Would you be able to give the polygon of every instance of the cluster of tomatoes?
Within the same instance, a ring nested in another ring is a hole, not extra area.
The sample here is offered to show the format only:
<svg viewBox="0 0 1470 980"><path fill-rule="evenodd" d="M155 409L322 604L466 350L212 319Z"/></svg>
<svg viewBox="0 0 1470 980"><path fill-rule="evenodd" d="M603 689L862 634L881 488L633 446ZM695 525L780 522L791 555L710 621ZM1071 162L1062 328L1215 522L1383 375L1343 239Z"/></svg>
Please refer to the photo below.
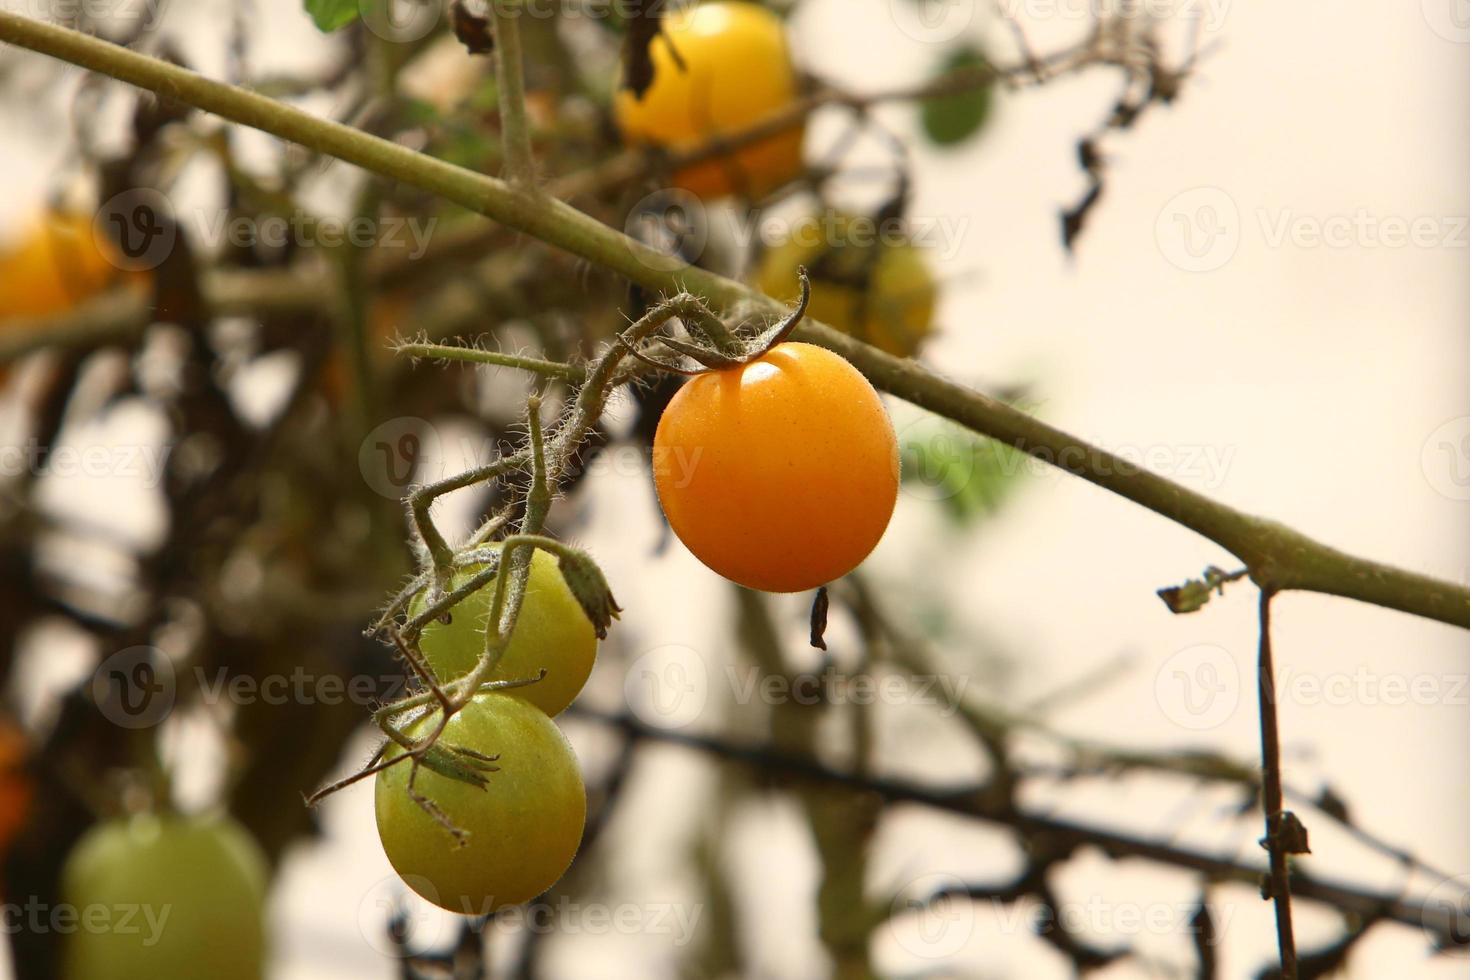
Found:
<svg viewBox="0 0 1470 980"><path fill-rule="evenodd" d="M706 566L744 587L774 592L810 591L844 575L865 559L885 532L896 502L900 470L896 436L878 394L861 374L836 353L807 344L782 343L737 365L702 372L679 389L659 420L652 464L659 501L675 534ZM585 793L573 752L551 718L571 703L590 674L597 638L548 553L536 552L516 629L490 680L543 679L524 686L478 696L445 724L438 743L459 753L457 773L397 764L377 775L376 810L380 838L392 865L417 893L451 911L476 915L534 897L556 882L574 857L585 821ZM656 77L642 97L623 90L616 99L617 116L627 138L683 151L754 123L795 101L797 88L780 18L753 3L715 1L669 16L651 48ZM820 230L805 223L766 257L759 279L773 297L795 301L801 267L817 270L808 305L812 314L896 354L911 354L928 330L936 292L920 251L906 243L848 245L851 216L841 216ZM798 125L738 150L684 167L675 177L682 187L706 197L766 191L800 173L802 132ZM430 622L418 638L424 657L441 682L468 674L481 658L494 581L454 606L448 622ZM420 739L439 721L430 711L405 732ZM426 609L422 595L409 608L410 618Z"/></svg>
<svg viewBox="0 0 1470 980"><path fill-rule="evenodd" d="M788 593L816 588L852 570L875 547L891 516L899 481L895 434L876 392L843 358L814 346L790 342L738 367L707 372L681 388L657 425L653 466L660 501L673 530L692 553L719 574L753 589ZM743 2L709 2L668 15L649 49L656 74L646 92L619 91L615 107L625 137L683 154L789 114L800 88L780 17L759 5ZM905 241L851 234L860 219L840 214L823 222L814 215L793 227L786 241L767 251L756 281L772 298L795 302L801 268L811 273L808 314L900 356L913 353L930 328L936 289L920 251ZM738 192L755 198L797 177L802 171L803 118L797 113L784 128L732 151L687 165L673 175L680 186L707 199Z"/></svg>
<svg viewBox="0 0 1470 980"><path fill-rule="evenodd" d="M734 366L706 371L682 386L663 413L654 440L654 476L660 503L677 537L708 567L742 586L773 592L808 591L840 577L860 564L883 536L896 502L900 468L895 433L876 391L848 362L830 351L803 343L784 343ZM536 551L514 633L489 680L530 683L480 694L445 723L433 757L381 769L376 778L376 821L385 853L405 882L423 897L454 912L478 915L533 898L554 884L570 864L581 842L586 812L585 788L571 746L552 719L576 697L590 674L597 650L597 634L548 553ZM262 968L265 862L245 831L226 819L157 815L101 824L82 839L67 865L66 888L78 906L154 901L173 907L175 918L162 941L145 949L109 930L83 932L69 947L70 976L132 977L129 957L143 956L140 976L184 976L205 956L215 977L259 977ZM626 139L683 154L793 107L800 89L780 18L751 2L710 2L669 15L650 48L655 77L644 93L618 92L614 109ZM768 250L755 276L759 288L783 302L797 299L799 268L811 270L810 314L898 356L912 355L929 331L937 289L922 252L907 241L858 242L847 230L858 218L842 214L821 229L799 223L787 241ZM115 284L120 271L85 220L55 211L0 261L0 318L56 313ZM803 130L795 121L765 138L686 164L675 175L680 186L709 199L735 193L757 197L801 174ZM493 581L423 628L418 645L437 678L445 684L474 670L484 649ZM430 710L405 730L410 739L428 736L442 716ZM425 609L422 595L408 609L411 616Z"/></svg>
<svg viewBox="0 0 1470 980"><path fill-rule="evenodd" d="M708 2L667 15L649 50L656 74L646 93L619 90L614 106L619 127L630 142L660 147L674 154L701 154L728 137L743 140L737 149L682 166L672 175L677 186L706 200L737 194L756 200L801 175L803 168L804 115L792 112L798 102L799 80L789 52L783 20L762 6L745 2ZM923 251L901 234L864 235L862 225L875 223L864 215L811 215L796 224L764 256L754 276L755 285L774 298L789 302L797 298L797 268L805 266L812 277L811 316L899 357L913 355L929 332L938 288ZM785 124L777 131L747 144L742 138L776 120Z"/></svg>
<svg viewBox="0 0 1470 980"><path fill-rule="evenodd" d="M376 778L375 810L380 839L391 864L409 886L426 899L454 912L477 916L536 897L558 880L574 858L581 840L586 814L585 789L573 750L552 719L575 699L591 673L599 641L594 628L565 582L555 558L539 549L533 556L516 626L488 681L535 681L506 691L479 694L446 723L438 744L453 747L463 766L456 775L428 766L396 765L381 771ZM471 672L482 658L495 584L493 579L422 630L418 643L428 666L442 684ZM438 713L422 716L406 733L420 739L439 721ZM450 583L458 588L481 570L471 566ZM410 606L411 617L425 610L422 593ZM486 778L493 781L493 792L485 792Z"/></svg>

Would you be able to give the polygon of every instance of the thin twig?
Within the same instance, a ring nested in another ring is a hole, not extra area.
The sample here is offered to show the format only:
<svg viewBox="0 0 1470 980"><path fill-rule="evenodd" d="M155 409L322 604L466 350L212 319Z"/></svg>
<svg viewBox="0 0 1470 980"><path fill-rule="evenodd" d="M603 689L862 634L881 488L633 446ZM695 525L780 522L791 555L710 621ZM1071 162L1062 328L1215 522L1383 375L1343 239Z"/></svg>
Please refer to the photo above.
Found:
<svg viewBox="0 0 1470 980"><path fill-rule="evenodd" d="M1269 852L1270 876L1270 896L1274 902L1278 942L1283 980L1297 980L1297 963L1292 916L1287 829L1290 816L1283 811L1283 795L1274 661L1270 636L1270 606L1274 593L1264 588L1260 593L1259 616L1259 649L1258 680L1261 746L1263 769L1262 803L1265 814L1266 835L1263 841Z"/></svg>
<svg viewBox="0 0 1470 980"><path fill-rule="evenodd" d="M1061 855L1089 845L1114 858L1134 857L1200 873L1214 881L1254 882L1260 878L1260 865L1224 856L1216 856L1117 830L1086 825L1064 818L996 802L984 785L928 786L907 780L872 776L830 768L816 759L787 752L768 745L738 743L721 738L652 726L625 714L607 714L578 701L565 714L608 726L630 737L682 747L780 776L813 781L862 793L874 793L890 803L909 803L1015 828L1029 838L1045 838ZM1396 894L1369 891L1354 886L1298 874L1296 894L1350 913L1383 917L1445 936L1447 945L1457 945L1452 938L1456 909L1447 905L1432 905L1403 899Z"/></svg>

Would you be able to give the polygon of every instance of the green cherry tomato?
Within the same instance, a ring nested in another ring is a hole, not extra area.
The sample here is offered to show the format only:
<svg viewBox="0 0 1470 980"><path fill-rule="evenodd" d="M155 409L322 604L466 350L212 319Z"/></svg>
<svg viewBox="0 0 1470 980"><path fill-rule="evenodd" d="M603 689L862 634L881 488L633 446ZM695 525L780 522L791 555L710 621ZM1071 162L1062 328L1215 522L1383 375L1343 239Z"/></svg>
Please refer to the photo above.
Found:
<svg viewBox="0 0 1470 980"><path fill-rule="evenodd" d="M489 680L522 680L536 677L541 669L548 671L544 679L512 691L549 715L559 714L579 693L591 672L597 649L596 631L563 579L556 558L539 548L532 559L527 588L512 637ZM494 594L495 579L450 609L450 622L433 621L422 630L419 647L440 681L445 683L467 673L476 665L485 646L485 630ZM410 604L409 614L414 617L426 607L422 593ZM475 575L473 568L457 573L453 584L462 585Z"/></svg>
<svg viewBox="0 0 1470 980"><path fill-rule="evenodd" d="M210 976L211 980L261 980L265 961L264 908L267 879L266 861L255 841L231 819L144 815L100 824L82 836L67 859L62 880L65 901L76 917L75 928L66 936L63 975L68 980L155 980L166 977Z"/></svg>
<svg viewBox="0 0 1470 980"><path fill-rule="evenodd" d="M565 737L547 715L519 698L500 693L480 694L449 721L436 747L468 749L484 757L495 757L496 771L484 772L485 786L479 787L420 766L413 789L433 803L454 826L468 835L462 844L407 793L411 766L404 762L382 771L376 776L375 805L379 836L389 861L408 886L430 902L459 914L480 915L536 897L554 884L569 866L581 841L586 815L585 791L575 756ZM415 738L425 734L438 715L418 720L407 732ZM402 752L395 746L389 757Z"/></svg>

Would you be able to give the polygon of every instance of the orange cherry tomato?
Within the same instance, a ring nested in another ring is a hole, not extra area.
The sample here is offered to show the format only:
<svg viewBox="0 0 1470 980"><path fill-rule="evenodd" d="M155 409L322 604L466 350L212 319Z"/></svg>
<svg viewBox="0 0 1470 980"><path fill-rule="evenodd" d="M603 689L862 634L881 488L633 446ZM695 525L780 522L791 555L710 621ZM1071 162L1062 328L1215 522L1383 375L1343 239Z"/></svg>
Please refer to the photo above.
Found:
<svg viewBox="0 0 1470 980"><path fill-rule="evenodd" d="M799 94L797 76L791 60L782 19L767 9L748 2L710 2L665 16L662 33L649 45L656 77L641 99L627 89L619 89L613 106L619 127L630 142L656 145L675 152L694 150L721 136L744 130L793 103ZM723 156L692 165L674 174L675 184L708 200L738 192L758 198L801 173L803 129L797 126ZM682 70L670 50L671 45L685 64Z"/></svg>
<svg viewBox="0 0 1470 980"><path fill-rule="evenodd" d="M44 316L62 312L99 293L123 278L123 261L110 244L97 240L90 216L75 213L49 210L40 215L18 241L8 247L0 247L0 318Z"/></svg>
<svg viewBox="0 0 1470 980"><path fill-rule="evenodd" d="M893 513L900 481L897 438L877 392L855 368L836 353L804 343L784 343L746 365L702 374L681 387L663 413L655 435L653 467L659 500L674 532L696 557L716 572L746 587L774 592L795 592L815 588L845 575L863 561L880 540Z"/></svg>

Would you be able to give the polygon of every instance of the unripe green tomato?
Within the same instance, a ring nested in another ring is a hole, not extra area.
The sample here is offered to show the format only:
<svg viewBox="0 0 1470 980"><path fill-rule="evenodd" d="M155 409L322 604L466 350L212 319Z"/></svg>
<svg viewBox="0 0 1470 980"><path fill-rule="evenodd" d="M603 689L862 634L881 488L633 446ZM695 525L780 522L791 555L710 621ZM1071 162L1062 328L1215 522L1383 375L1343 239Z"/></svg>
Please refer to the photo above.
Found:
<svg viewBox="0 0 1470 980"><path fill-rule="evenodd" d="M97 825L80 839L67 859L62 880L64 899L76 916L75 930L66 936L63 975L67 980L149 980L206 976L213 980L261 980L265 959L264 907L268 875L265 857L249 834L232 819L142 815Z"/></svg>
<svg viewBox="0 0 1470 980"><path fill-rule="evenodd" d="M575 857L586 821L585 789L573 750L553 721L535 707L505 693L480 694L446 724L437 746L467 748L484 756L497 756L498 771L482 773L487 783L481 787L420 767L413 790L433 803L454 826L469 835L463 846L407 793L411 764L404 762L382 771L376 776L375 807L379 836L389 861L408 886L430 902L458 914L480 915L536 897L556 883ZM439 716L432 715L408 727L412 737L424 736ZM395 745L388 758L403 754Z"/></svg>
<svg viewBox="0 0 1470 980"><path fill-rule="evenodd" d="M522 680L534 678L542 668L548 672L543 680L510 691L552 716L566 708L585 685L595 660L598 642L594 627L566 584L553 555L537 549L532 560L526 591L513 634L489 680ZM439 680L444 683L468 673L478 662L485 647L485 635L496 579L450 609L450 623L434 620L422 630L419 647ZM467 569L457 573L452 583L458 587L471 579L478 569ZM409 616L417 616L426 606L422 593L410 603Z"/></svg>

